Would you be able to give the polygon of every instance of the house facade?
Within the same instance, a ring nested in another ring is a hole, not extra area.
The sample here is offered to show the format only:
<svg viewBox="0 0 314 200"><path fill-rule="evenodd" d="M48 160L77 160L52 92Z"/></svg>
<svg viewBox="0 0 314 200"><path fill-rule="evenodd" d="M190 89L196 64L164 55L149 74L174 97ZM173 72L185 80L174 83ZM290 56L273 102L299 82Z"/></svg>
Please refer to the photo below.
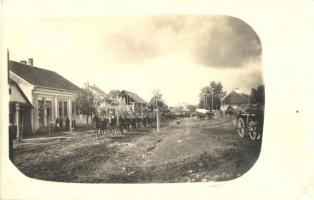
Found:
<svg viewBox="0 0 314 200"><path fill-rule="evenodd" d="M33 66L32 59L31 62L27 63L23 62L9 61L9 78L16 83L23 93L25 97L32 107L29 111L28 117L25 117L25 120L29 120L30 128L29 132L34 132L46 129L52 126L59 128L67 128L72 129L74 121L77 116L76 113L75 100L81 89L60 75L55 72Z"/></svg>

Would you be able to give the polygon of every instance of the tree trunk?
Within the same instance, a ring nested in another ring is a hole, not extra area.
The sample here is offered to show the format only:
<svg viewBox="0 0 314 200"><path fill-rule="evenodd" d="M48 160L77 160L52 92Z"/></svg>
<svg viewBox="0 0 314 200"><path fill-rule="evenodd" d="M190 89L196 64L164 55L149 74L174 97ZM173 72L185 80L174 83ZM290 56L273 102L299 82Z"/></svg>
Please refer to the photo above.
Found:
<svg viewBox="0 0 314 200"><path fill-rule="evenodd" d="M157 122L157 132L161 131L160 130L160 122L159 111L157 107L156 112L157 118L156 116Z"/></svg>

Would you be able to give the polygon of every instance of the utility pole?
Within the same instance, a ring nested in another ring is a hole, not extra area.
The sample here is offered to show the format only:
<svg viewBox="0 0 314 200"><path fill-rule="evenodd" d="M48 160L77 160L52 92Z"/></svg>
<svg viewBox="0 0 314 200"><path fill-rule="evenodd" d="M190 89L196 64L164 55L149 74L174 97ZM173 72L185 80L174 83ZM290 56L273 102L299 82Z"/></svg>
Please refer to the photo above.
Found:
<svg viewBox="0 0 314 200"><path fill-rule="evenodd" d="M88 98L87 96L88 100L88 118L90 116L92 118L91 114L90 98L89 93L89 82L86 83L87 90L87 94ZM92 120L91 118L91 122ZM88 119L87 121L89 121Z"/></svg>
<svg viewBox="0 0 314 200"><path fill-rule="evenodd" d="M160 92L160 90L156 90L154 91L153 91L155 98L155 103L156 119L157 129L157 133L159 133L160 129L160 121L159 114L158 103L158 99Z"/></svg>
<svg viewBox="0 0 314 200"><path fill-rule="evenodd" d="M204 109L206 109L206 101L207 89L206 89L204 93Z"/></svg>
<svg viewBox="0 0 314 200"><path fill-rule="evenodd" d="M214 88L211 88L211 112L213 109L213 92Z"/></svg>

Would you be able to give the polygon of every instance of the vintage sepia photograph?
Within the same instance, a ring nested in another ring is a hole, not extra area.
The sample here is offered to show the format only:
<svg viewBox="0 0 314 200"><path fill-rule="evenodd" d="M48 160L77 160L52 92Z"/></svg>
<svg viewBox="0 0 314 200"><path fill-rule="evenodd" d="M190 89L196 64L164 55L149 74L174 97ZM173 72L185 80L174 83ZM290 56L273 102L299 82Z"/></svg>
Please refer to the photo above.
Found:
<svg viewBox="0 0 314 200"><path fill-rule="evenodd" d="M175 0L169 1L91 0L87 1L67 0L2 0L0 9L0 199L58 199L62 200L97 199L175 200L206 199L272 199L311 200L314 195L314 139L313 124L314 103L313 64L314 40L313 12L314 0L253 1L239 0L233 1Z"/></svg>
<svg viewBox="0 0 314 200"><path fill-rule="evenodd" d="M7 61L9 93L9 146L9 157L14 166L27 177L47 181L73 183L164 183L217 182L233 180L241 176L250 170L258 159L262 148L264 116L265 94L263 74L262 42L254 28L240 18L224 15L109 15L101 16L41 17L25 20L20 17L8 17L7 42Z"/></svg>

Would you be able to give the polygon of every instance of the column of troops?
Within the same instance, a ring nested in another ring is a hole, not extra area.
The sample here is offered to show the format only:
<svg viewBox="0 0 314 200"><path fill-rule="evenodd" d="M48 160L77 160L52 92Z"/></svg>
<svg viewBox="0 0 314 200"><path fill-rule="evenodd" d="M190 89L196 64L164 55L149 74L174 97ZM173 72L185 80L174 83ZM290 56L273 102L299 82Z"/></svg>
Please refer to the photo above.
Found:
<svg viewBox="0 0 314 200"><path fill-rule="evenodd" d="M105 136L106 130L111 133L118 134L122 134L122 135L131 130L134 130L139 128L148 127L150 128L153 127L153 121L157 120L156 119L156 116L152 113L147 113L143 115L139 114L130 114L126 113L122 114L109 114L104 113L96 115L93 118L93 122L96 129L96 138Z"/></svg>

